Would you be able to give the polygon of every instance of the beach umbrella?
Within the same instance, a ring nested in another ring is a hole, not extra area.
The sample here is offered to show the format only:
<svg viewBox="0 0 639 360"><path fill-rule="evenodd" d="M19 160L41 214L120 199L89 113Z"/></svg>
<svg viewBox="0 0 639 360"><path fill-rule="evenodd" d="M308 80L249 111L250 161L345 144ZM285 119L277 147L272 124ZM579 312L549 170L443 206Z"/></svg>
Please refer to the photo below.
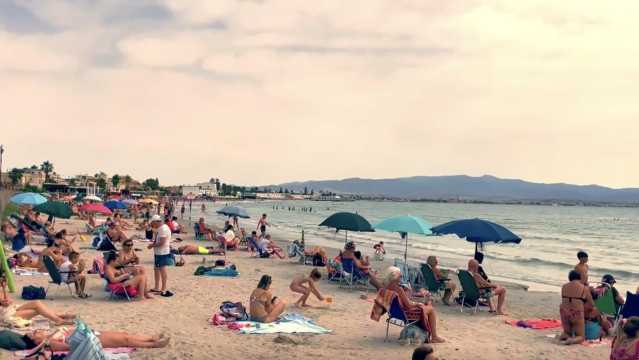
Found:
<svg viewBox="0 0 639 360"><path fill-rule="evenodd" d="M501 243L514 243L519 244L522 239L506 228L498 224L485 220L476 218L470 219L456 220L430 228L432 232L439 235L448 234L455 234L459 237L475 243L475 250L477 253L478 246L488 242Z"/></svg>
<svg viewBox="0 0 639 360"><path fill-rule="evenodd" d="M407 266L408 234L431 235L432 233L430 229L432 226L422 219L421 218L409 215L399 216L386 219L374 226L375 230L382 230L390 232L398 232L405 242L404 264Z"/></svg>
<svg viewBox="0 0 639 360"><path fill-rule="evenodd" d="M26 192L24 193L20 193L15 195L10 198L10 202L19 205L29 205L36 206L41 204L47 202L47 199L43 196L37 193Z"/></svg>
<svg viewBox="0 0 639 360"><path fill-rule="evenodd" d="M93 213L97 213L109 216L110 215L112 215L112 211L108 208L101 204L85 204L81 206L79 210L84 212Z"/></svg>
<svg viewBox="0 0 639 360"><path fill-rule="evenodd" d="M76 199L77 195L75 194L71 194L73 195L68 195L63 197L62 200L65 201L71 201L75 199Z"/></svg>
<svg viewBox="0 0 639 360"><path fill-rule="evenodd" d="M348 231L363 232L373 232L375 231L369 222L365 218L360 215L354 213L346 212L339 212L333 214L324 220L319 226L324 226L334 228L338 231L340 230L344 230L346 234L345 243L348 239Z"/></svg>
<svg viewBox="0 0 639 360"><path fill-rule="evenodd" d="M63 202L59 201L49 201L39 205L34 208L34 210L42 213L50 215L55 217L68 219L72 216L73 212L69 205Z"/></svg>
<svg viewBox="0 0 639 360"><path fill-rule="evenodd" d="M83 197L83 200L86 200L100 202L103 200L101 198L95 195L88 195Z"/></svg>
<svg viewBox="0 0 639 360"><path fill-rule="evenodd" d="M146 204L157 205L158 203L159 202L153 199L148 198L144 198L138 201L141 203Z"/></svg>
<svg viewBox="0 0 639 360"><path fill-rule="evenodd" d="M219 215L220 214L231 217L232 216L236 216L240 218L246 218L244 219L250 218L247 211L243 208L236 206L226 206L216 211Z"/></svg>
<svg viewBox="0 0 639 360"><path fill-rule="evenodd" d="M106 207L113 211L113 210L120 209L126 209L127 207L128 206L124 203L118 200L110 200L104 203L105 208Z"/></svg>

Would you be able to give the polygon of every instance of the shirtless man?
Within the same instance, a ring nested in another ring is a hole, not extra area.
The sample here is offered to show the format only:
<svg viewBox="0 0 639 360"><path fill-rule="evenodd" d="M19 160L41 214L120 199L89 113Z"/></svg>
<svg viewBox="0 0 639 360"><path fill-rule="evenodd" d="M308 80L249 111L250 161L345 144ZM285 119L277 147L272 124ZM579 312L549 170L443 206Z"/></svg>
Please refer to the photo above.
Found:
<svg viewBox="0 0 639 360"><path fill-rule="evenodd" d="M588 286L589 282L588 279L588 275L589 267L587 263L588 261L588 255L587 253L583 251L579 251L577 254L577 259L578 257L579 263L575 266L574 270L581 274L581 281L584 285Z"/></svg>

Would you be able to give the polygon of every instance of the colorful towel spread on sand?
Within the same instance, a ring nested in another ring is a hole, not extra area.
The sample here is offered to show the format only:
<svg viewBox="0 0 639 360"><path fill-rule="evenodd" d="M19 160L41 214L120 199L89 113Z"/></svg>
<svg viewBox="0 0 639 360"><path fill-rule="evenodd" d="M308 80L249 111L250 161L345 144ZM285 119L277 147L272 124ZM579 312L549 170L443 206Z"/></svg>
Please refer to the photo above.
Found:
<svg viewBox="0 0 639 360"><path fill-rule="evenodd" d="M561 321L554 319L529 319L525 320L506 320L505 322L510 325L517 327L528 328L537 330L550 329L561 328L562 326Z"/></svg>
<svg viewBox="0 0 639 360"><path fill-rule="evenodd" d="M129 354L135 351L135 348L121 347L123 348L114 348L104 349L105 354L107 360L130 360ZM14 358L17 359L23 359L27 355L33 351L29 350L23 350L21 351L17 351L13 352ZM56 352L53 354L59 355L68 354L68 352Z"/></svg>
<svg viewBox="0 0 639 360"><path fill-rule="evenodd" d="M314 321L299 314L290 314L290 313L282 316L277 322L265 324L266 323L248 322L237 322L240 334L277 334L275 333L298 334L302 333L309 334L323 334L330 333L331 330L322 327L314 323Z"/></svg>

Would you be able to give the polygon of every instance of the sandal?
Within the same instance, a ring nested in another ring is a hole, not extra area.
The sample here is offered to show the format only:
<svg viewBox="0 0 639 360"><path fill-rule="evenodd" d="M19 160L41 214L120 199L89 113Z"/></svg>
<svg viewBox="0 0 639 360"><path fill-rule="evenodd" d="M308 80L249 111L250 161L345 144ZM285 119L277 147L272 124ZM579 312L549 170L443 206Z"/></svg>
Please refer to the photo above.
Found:
<svg viewBox="0 0 639 360"><path fill-rule="evenodd" d="M166 297L172 297L174 295L171 291L167 290L163 292L162 291L161 296Z"/></svg>

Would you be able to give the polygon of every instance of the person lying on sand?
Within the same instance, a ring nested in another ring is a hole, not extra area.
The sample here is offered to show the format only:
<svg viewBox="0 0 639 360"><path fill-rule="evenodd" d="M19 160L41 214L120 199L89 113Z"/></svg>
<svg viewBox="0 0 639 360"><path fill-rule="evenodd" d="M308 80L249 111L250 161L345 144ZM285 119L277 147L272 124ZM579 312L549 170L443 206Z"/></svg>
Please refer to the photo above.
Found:
<svg viewBox="0 0 639 360"><path fill-rule="evenodd" d="M103 331L93 331L100 342L103 348L118 348L122 347L141 348L162 348L168 345L170 338L162 334L152 336L131 334L125 332ZM74 333L75 327L63 328L48 341L49 345L53 351L69 351L70 347L67 342L69 337ZM50 337L51 332L44 330L36 330L25 335L25 339L29 349L35 348Z"/></svg>
<svg viewBox="0 0 639 360"><path fill-rule="evenodd" d="M321 294L314 283L318 282L321 278L321 273L317 269L313 269L308 277L301 274L297 275L290 284L290 288L293 292L298 293L303 295L294 303L298 307L305 307L309 306L306 302L311 293L315 295L319 301L324 301L325 299ZM309 284L306 287L305 284Z"/></svg>
<svg viewBox="0 0 639 360"><path fill-rule="evenodd" d="M434 353L434 349L429 345L421 345L415 349L412 355L412 360L437 360L437 358Z"/></svg>
<svg viewBox="0 0 639 360"><path fill-rule="evenodd" d="M224 255L224 250L216 247L206 247L195 245L186 244L181 246L177 249L177 253L183 255L204 255L213 254Z"/></svg>
<svg viewBox="0 0 639 360"><path fill-rule="evenodd" d="M267 275L263 275L260 280L255 290L251 293L249 302L250 306L250 313L251 321L266 323L270 323L276 321L279 316L283 313L286 307L286 302L273 296L270 291L272 280L271 276Z"/></svg>
<svg viewBox="0 0 639 360"><path fill-rule="evenodd" d="M32 257L25 253L18 253L13 256L17 267L24 268L36 269L41 272L46 272L46 268L39 260Z"/></svg>
<svg viewBox="0 0 639 360"><path fill-rule="evenodd" d="M22 321L30 320L38 315L42 316L53 322L56 326L73 324L73 321L76 316L71 314L65 314L57 313L45 306L45 304L38 300L29 301L21 305L14 304L6 291L6 280L3 275L0 279L0 285L2 288L0 295L0 322L7 324L13 324Z"/></svg>
<svg viewBox="0 0 639 360"><path fill-rule="evenodd" d="M484 279L479 272L479 264L477 260L471 259L468 263L468 271L472 274L476 284L480 291L484 291L490 289L491 293L498 296L498 303L496 311L491 300L489 298L489 304L490 312L494 312L498 315L508 315L504 312L504 308L506 299L506 289L498 285L489 282Z"/></svg>
<svg viewBox="0 0 639 360"><path fill-rule="evenodd" d="M425 304L417 303L410 300L404 289L400 286L401 278L401 270L396 267L389 267L386 271L386 275L384 278L384 287L388 290L393 291L397 294L400 305L405 312L408 313L419 312L420 320L418 324L423 330L430 330L431 338L431 343L442 343L446 340L438 336L437 329L437 316L434 308L431 303Z"/></svg>
<svg viewBox="0 0 639 360"><path fill-rule="evenodd" d="M113 251L106 254L105 260L106 264L105 271L105 278L109 284L116 284L120 283L124 286L131 286L137 288L138 294L141 298L141 300L154 298L149 291L147 283L146 275L141 273L135 274L123 270L118 268L117 253Z"/></svg>

